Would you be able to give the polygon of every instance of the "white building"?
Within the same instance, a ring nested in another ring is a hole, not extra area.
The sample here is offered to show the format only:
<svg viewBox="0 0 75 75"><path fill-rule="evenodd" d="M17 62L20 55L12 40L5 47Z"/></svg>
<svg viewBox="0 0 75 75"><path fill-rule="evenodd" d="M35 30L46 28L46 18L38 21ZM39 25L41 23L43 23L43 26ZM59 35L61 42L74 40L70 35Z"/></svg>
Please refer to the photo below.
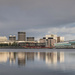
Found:
<svg viewBox="0 0 75 75"><path fill-rule="evenodd" d="M64 37L59 37L61 36L57 37L57 42L64 42Z"/></svg>
<svg viewBox="0 0 75 75"><path fill-rule="evenodd" d="M7 41L7 37L5 36L0 36L0 42L4 42Z"/></svg>
<svg viewBox="0 0 75 75"><path fill-rule="evenodd" d="M57 35L50 34L52 35L46 35L46 39L51 38L55 39L57 43Z"/></svg>

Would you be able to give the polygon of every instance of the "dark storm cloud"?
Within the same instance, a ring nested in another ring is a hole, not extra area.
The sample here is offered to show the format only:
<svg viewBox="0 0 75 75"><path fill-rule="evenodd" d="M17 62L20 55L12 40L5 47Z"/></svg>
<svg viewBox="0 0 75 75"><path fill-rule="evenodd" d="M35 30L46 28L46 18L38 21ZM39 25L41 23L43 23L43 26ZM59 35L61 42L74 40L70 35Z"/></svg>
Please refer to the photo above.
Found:
<svg viewBox="0 0 75 75"><path fill-rule="evenodd" d="M48 32L53 32L52 31L52 30L50 31L49 28L53 28L51 29L57 28L58 30L58 28L62 29L60 28L64 27L68 28L75 27L75 23L74 25L75 21L75 0L0 0L0 33L4 35L8 35L7 36L10 34L17 34L18 31L26 31L28 35L28 36L32 36L32 35L37 37L42 36L46 34L48 34ZM66 33L66 29L65 32L63 33ZM60 30L58 31L60 32Z"/></svg>

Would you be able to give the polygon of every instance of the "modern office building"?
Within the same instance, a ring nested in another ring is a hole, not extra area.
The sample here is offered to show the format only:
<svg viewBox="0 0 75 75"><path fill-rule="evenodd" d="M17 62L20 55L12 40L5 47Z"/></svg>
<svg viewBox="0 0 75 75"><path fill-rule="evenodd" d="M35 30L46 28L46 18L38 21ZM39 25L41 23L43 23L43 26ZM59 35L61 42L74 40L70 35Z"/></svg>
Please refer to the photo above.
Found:
<svg viewBox="0 0 75 75"><path fill-rule="evenodd" d="M62 42L56 43L54 44L55 48L75 48L75 40L71 40L69 41Z"/></svg>
<svg viewBox="0 0 75 75"><path fill-rule="evenodd" d="M18 41L26 41L26 32L18 32Z"/></svg>
<svg viewBox="0 0 75 75"><path fill-rule="evenodd" d="M42 43L46 43L46 39L40 39L39 42Z"/></svg>
<svg viewBox="0 0 75 75"><path fill-rule="evenodd" d="M34 37L27 37L27 41L34 41Z"/></svg>
<svg viewBox="0 0 75 75"><path fill-rule="evenodd" d="M14 35L12 36L11 34L9 37L9 41L16 41L16 36Z"/></svg>
<svg viewBox="0 0 75 75"><path fill-rule="evenodd" d="M50 34L52 35L48 35L44 36L47 38L45 39L51 38L56 40L57 43L57 35Z"/></svg>
<svg viewBox="0 0 75 75"><path fill-rule="evenodd" d="M57 42L64 42L64 37L59 37L61 36L57 37Z"/></svg>
<svg viewBox="0 0 75 75"><path fill-rule="evenodd" d="M48 38L47 42L47 46L50 47L54 47L54 43L56 43L56 40L51 38Z"/></svg>
<svg viewBox="0 0 75 75"><path fill-rule="evenodd" d="M40 39L39 42L41 43L45 43L46 45L46 47L54 47L54 43L58 42L57 41L57 35L45 35L47 36L42 38L44 39Z"/></svg>

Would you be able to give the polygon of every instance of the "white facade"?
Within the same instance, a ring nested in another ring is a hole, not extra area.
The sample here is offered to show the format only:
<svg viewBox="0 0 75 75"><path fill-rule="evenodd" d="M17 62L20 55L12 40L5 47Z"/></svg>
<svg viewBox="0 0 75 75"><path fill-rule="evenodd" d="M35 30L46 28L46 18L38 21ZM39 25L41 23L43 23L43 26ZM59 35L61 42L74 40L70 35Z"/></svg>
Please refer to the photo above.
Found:
<svg viewBox="0 0 75 75"><path fill-rule="evenodd" d="M64 37L60 37L60 41L63 42L64 41Z"/></svg>
<svg viewBox="0 0 75 75"><path fill-rule="evenodd" d="M52 35L46 35L46 39L48 39L50 37L56 40L57 42L57 35L50 34Z"/></svg>
<svg viewBox="0 0 75 75"><path fill-rule="evenodd" d="M0 36L0 42L4 42L7 41L7 37L5 36Z"/></svg>
<svg viewBox="0 0 75 75"><path fill-rule="evenodd" d="M57 42L64 42L64 37L59 37L61 36L57 37Z"/></svg>

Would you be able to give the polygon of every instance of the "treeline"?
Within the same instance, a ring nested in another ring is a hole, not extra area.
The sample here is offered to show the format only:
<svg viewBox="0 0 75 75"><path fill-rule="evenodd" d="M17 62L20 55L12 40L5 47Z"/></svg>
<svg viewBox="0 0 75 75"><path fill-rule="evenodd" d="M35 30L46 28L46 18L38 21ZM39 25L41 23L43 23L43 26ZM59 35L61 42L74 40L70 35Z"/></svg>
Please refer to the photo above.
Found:
<svg viewBox="0 0 75 75"><path fill-rule="evenodd" d="M2 43L1 42L0 47L5 46L18 46L16 42L12 43L11 45L11 43L7 44L9 43Z"/></svg>
<svg viewBox="0 0 75 75"><path fill-rule="evenodd" d="M10 46L7 44L0 44L0 46Z"/></svg>

